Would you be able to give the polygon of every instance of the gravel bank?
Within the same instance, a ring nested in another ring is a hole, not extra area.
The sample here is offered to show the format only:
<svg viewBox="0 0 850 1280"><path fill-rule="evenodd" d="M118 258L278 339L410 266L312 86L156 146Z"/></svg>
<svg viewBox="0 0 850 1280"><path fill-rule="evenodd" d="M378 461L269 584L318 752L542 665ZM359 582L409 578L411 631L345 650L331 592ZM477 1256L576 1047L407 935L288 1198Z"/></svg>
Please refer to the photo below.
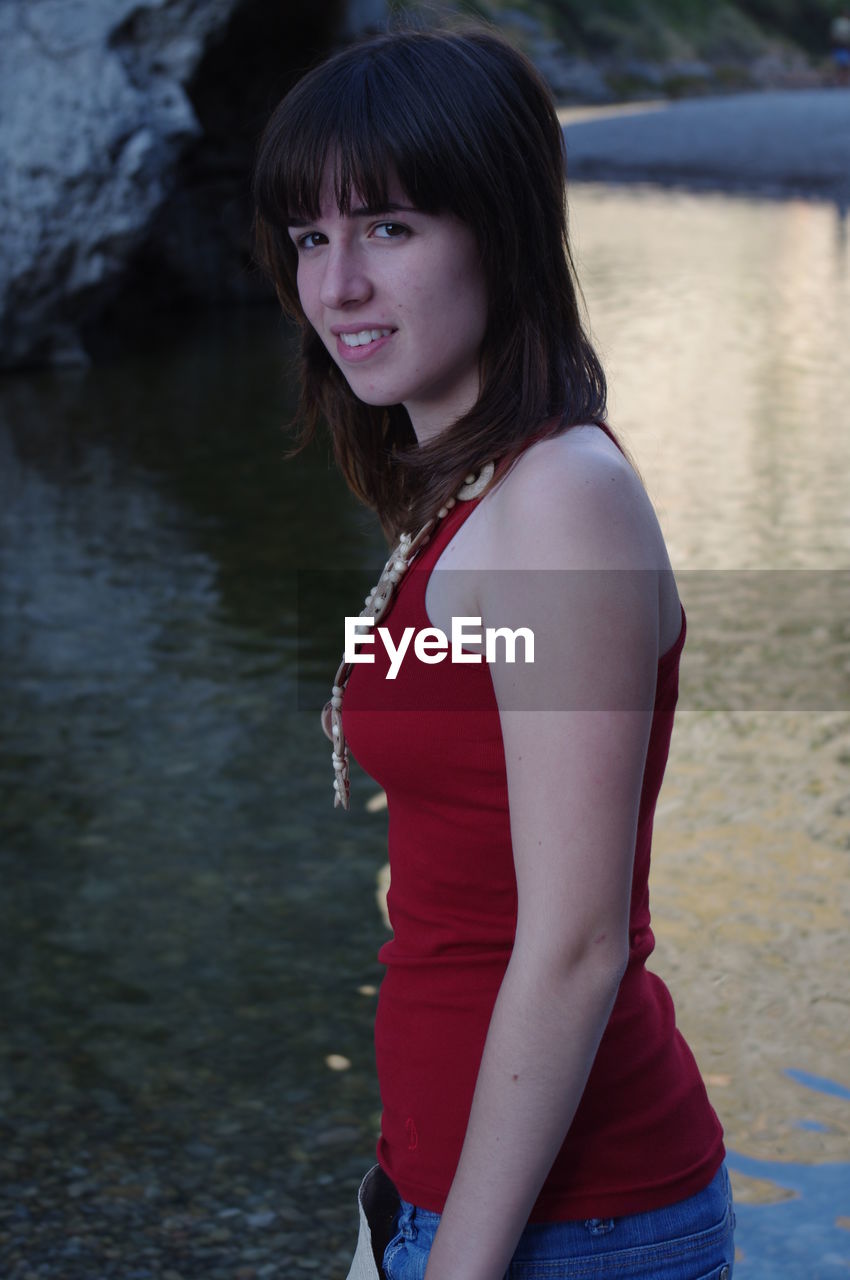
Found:
<svg viewBox="0 0 850 1280"><path fill-rule="evenodd" d="M602 112L589 120L587 109L566 109L560 114L566 130L569 176L574 180L649 182L780 195L803 194L850 202L850 89L814 89L732 95L728 97L653 104L636 104Z"/></svg>

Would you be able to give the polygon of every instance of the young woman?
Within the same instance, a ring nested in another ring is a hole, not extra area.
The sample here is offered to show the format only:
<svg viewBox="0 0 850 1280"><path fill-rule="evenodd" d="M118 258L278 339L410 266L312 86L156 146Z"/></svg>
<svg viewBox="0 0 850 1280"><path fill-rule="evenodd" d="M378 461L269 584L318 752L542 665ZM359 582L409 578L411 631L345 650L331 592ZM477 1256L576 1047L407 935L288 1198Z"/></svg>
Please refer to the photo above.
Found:
<svg viewBox="0 0 850 1280"><path fill-rule="evenodd" d="M303 334L303 411L309 436L323 416L332 430L336 458L352 490L377 512L394 552L363 613L385 629L345 655L323 723L334 744L335 801L348 806L348 744L388 796L393 938L386 946L375 1038L383 1107L378 1182L398 1193L383 1267L390 1280L497 1280L506 1275L724 1280L731 1275L733 1217L721 1132L663 983L645 969L653 944L647 890L652 819L670 742L685 621L659 526L642 484L605 421L605 377L581 324L567 238L562 134L548 92L529 62L489 30L389 34L343 52L305 76L277 108L262 138L255 175L258 255ZM503 633L481 661L487 628L505 628ZM459 619L463 634L451 653L446 643Z"/></svg>

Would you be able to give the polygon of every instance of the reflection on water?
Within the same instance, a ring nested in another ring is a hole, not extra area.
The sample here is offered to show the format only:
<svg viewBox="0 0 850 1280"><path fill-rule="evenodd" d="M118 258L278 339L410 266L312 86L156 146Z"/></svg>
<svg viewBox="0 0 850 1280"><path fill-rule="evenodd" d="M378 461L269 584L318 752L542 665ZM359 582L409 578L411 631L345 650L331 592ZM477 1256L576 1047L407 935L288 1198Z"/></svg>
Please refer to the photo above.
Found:
<svg viewBox="0 0 850 1280"><path fill-rule="evenodd" d="M850 379L850 249L841 238L834 206L798 200L779 202L593 186L573 191L572 226L578 249L578 263L594 331L605 356L612 388L610 416L632 447L662 515L674 565L680 568L847 568L850 564L850 451L847 391Z"/></svg>
<svg viewBox="0 0 850 1280"><path fill-rule="evenodd" d="M849 1266L847 1233L850 1228L850 1217L846 1213L848 1190L848 1163L823 1161L811 1165L798 1162L760 1160L734 1152L729 1158L730 1170L745 1180L737 1201L739 1270L746 1274L771 1276L771 1280L796 1280L803 1275L823 1280L846 1275ZM787 1072L800 1086L850 1101L850 1090L833 1081L799 1072ZM745 1196L748 1188L762 1189L766 1203L753 1202ZM816 1120L798 1121L798 1126L824 1132L825 1126Z"/></svg>
<svg viewBox="0 0 850 1280"><path fill-rule="evenodd" d="M169 336L106 369L10 378L0 388L0 654L4 1005L0 1110L0 1207L16 1206L0 1230L0 1248L68 1278L124 1274L119 1259L154 1249L160 1270L234 1275L236 1265L337 1273L351 1244L353 1185L371 1153L379 1103L372 1071L371 1026L383 924L374 904L386 822L362 779L351 815L331 812L326 743L296 699L298 598L324 632L357 602L344 589L325 599L320 570L350 568L352 589L384 560L380 534L346 495L323 447L285 463L279 424L292 409L286 369L293 345L271 314L256 314ZM612 382L612 418L640 463L679 570L788 569L831 572L849 569L848 259L831 207L584 187L573 194L573 223L587 301ZM848 1160L846 930L848 903L850 708L839 700L828 710L713 710L710 655L725 616L680 576L691 625L683 666L683 705L657 823L654 901L659 943L655 967L669 979L735 1155L736 1187L743 1202L783 1201L821 1176L797 1166L824 1164L823 1215L841 1217L836 1182ZM298 681L302 695L327 696L318 671ZM838 1083L836 1092L808 1088L815 1076ZM846 629L830 651L846 662Z"/></svg>
<svg viewBox="0 0 850 1280"><path fill-rule="evenodd" d="M300 1258L305 1231L326 1207L328 1169L334 1169L327 1257L348 1246L346 1191L371 1144L378 1103L371 1067L373 999L356 990L376 980L375 955L383 929L373 905L374 852L363 821L329 825L327 759L315 735L315 718L294 711L295 568L377 540L348 505L322 454L285 467L279 423L291 409L280 387L280 328L269 314L250 327L208 331L104 371L13 379L3 385L0 648L3 916L0 928L4 973L0 1167L0 1204L13 1214L13 1254L64 1277L129 1274L107 1251L131 1258L136 1234L152 1233L162 1266L240 1261L259 1231L264 1255ZM355 1069L335 1074L325 1063L341 1049Z"/></svg>
<svg viewBox="0 0 850 1280"><path fill-rule="evenodd" d="M679 713L656 826L653 899L658 944L654 967L671 982L682 1027L694 1048L726 1130L739 1213L739 1274L758 1280L845 1276L850 1265L850 1115L840 1081L850 1084L847 920L850 916L850 730L847 574L850 563L850 342L850 250L835 208L809 201L776 202L590 187L573 192L573 226L588 306L612 381L612 419L632 448L660 514L689 618ZM820 1076L840 1083L800 1101L800 1085ZM760 640L756 623L778 590L776 608Z"/></svg>

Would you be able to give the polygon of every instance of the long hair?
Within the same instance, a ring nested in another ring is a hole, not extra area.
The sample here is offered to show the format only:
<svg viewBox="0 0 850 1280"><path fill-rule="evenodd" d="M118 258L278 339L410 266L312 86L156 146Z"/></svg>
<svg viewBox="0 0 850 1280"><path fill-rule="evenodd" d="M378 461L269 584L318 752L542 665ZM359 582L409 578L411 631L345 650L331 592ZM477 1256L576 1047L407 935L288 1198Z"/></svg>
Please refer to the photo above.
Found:
<svg viewBox="0 0 850 1280"><path fill-rule="evenodd" d="M325 61L302 78L276 108L260 140L254 175L256 257L271 279L284 310L301 325L301 445L308 443L323 416L331 427L336 460L354 494L377 511L389 539L404 529L416 530L485 460L498 459L500 474L531 441L580 423L605 420L605 375L583 326L568 239L563 135L548 88L527 58L487 27L459 30L403 31L372 38ZM404 406L375 407L359 402L302 311L296 285L297 252L286 230L292 222L318 219L320 190L326 170L331 173L339 212L349 213L353 195L374 209L386 206L388 179L396 176L412 205L426 213L452 212L475 231L487 287L488 317L480 355L480 394L472 408L433 440L419 447Z"/></svg>

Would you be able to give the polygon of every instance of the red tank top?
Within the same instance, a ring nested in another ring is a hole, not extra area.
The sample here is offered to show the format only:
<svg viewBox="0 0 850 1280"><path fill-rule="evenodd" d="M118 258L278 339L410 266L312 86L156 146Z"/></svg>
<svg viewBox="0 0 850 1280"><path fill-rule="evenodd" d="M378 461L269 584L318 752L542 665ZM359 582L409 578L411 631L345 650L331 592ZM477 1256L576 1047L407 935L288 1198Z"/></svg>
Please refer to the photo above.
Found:
<svg viewBox="0 0 850 1280"><path fill-rule="evenodd" d="M383 1110L378 1159L404 1199L432 1212L441 1212L457 1166L490 1017L513 946L517 906L504 755L498 709L487 663L424 665L409 651L395 680L384 679L390 663L383 645L375 641L375 664L354 666L344 700L344 731L354 756L387 792L391 878L388 907L394 935L378 953L387 970L381 986L376 1023L376 1051ZM654 810L668 755L686 625L683 611L680 636L659 662L655 706L640 803L631 899L629 964L572 1125L530 1217L532 1221L619 1216L658 1208L697 1193L710 1181L724 1156L722 1132L690 1050L676 1028L672 1001L666 986L644 966L654 946L647 886ZM382 620L396 644L405 626L429 627L424 597L430 573L446 544L478 503L457 503L402 581L389 614Z"/></svg>

